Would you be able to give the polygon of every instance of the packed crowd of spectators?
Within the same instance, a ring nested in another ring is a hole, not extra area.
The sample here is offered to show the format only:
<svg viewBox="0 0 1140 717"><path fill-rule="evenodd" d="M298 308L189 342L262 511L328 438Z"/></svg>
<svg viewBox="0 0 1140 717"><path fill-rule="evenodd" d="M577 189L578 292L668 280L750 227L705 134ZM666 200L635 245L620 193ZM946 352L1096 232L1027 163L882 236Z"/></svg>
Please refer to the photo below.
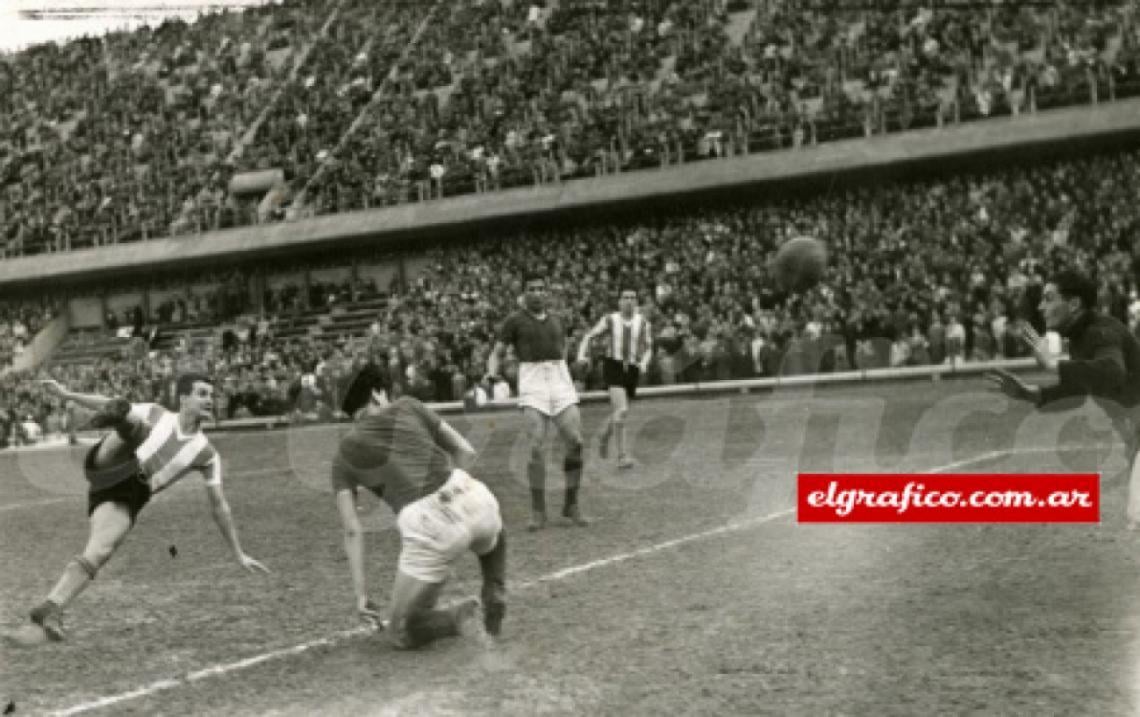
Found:
<svg viewBox="0 0 1140 717"><path fill-rule="evenodd" d="M21 355L41 328L58 315L59 309L57 302L50 300L35 301L29 300L0 303L0 369L9 367L17 357Z"/></svg>
<svg viewBox="0 0 1140 717"><path fill-rule="evenodd" d="M1103 2L939 2L841 3L806 0L535 0L531 3L467 0L439 4L287 1L280 3L58 45L48 44L0 58L0 256L68 250L320 213L336 212L794 146L1140 93L1138 0Z"/></svg>
<svg viewBox="0 0 1140 717"><path fill-rule="evenodd" d="M569 229L438 247L428 253L424 270L405 285L378 288L388 295L367 329L351 336L321 332L284 336L289 311L261 315L240 304L214 336L198 339L183 336L173 347L156 352L144 342L95 364L49 366L45 371L83 390L128 395L138 400L170 399L170 383L179 370L194 367L208 369L219 381L219 418L291 414L299 420L331 418L353 369L369 359L388 365L401 391L429 400L465 400L475 388L494 395L496 388L485 384L486 359L501 320L517 306L524 270L543 268L550 278L552 304L571 327L570 352L597 318L614 308L620 287L638 287L643 310L652 323L655 353L645 380L652 384L771 376L866 367L920 365L1027 355L1013 328L1022 320L1043 328L1038 308L1043 280L1061 266L1094 271L1103 287L1103 308L1140 330L1137 260L1140 256L1140 151L1127 151L997 171L845 189L760 204L661 215L657 219L581 224ZM808 294L790 297L775 293L767 262L780 241L801 234L826 240L832 256L826 279ZM62 425L61 406L46 404L23 375L0 381L0 403L44 426ZM354 305L379 293L375 284L313 282L290 311ZM601 387L596 363L572 369L582 389ZM301 287L280 286L264 298L269 298L303 293ZM507 360L501 392L515 380L514 362Z"/></svg>

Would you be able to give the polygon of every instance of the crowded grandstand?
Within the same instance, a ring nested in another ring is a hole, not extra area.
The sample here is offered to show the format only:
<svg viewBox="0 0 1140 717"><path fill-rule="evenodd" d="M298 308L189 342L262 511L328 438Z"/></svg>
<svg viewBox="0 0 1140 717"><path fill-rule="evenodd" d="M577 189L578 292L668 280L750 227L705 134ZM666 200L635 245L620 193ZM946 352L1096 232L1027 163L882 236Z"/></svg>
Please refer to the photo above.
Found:
<svg viewBox="0 0 1140 717"><path fill-rule="evenodd" d="M0 455L14 460L87 444L92 413L67 395L88 394L175 408L183 375L207 376L214 386L206 431L222 436L242 475L268 473L283 453L300 476L353 420L344 403L363 367L383 367L385 390L477 424L520 399L520 357L514 346L494 360L505 319L525 305L530 279L540 273L571 353L581 345L589 360L567 363L574 390L600 400L612 385L603 365L613 346L585 338L629 289L652 335L639 386L661 389L647 413L668 428L682 389L709 396L718 384L748 390L825 383L828 375L925 379L905 400L953 399L942 379L1008 360L1033 368L1029 326L1060 356L1067 348L1041 311L1047 283L1065 268L1095 276L1100 310L1140 334L1140 2L918 0L462 0L422 2L284 0L27 47L0 57ZM771 261L782 244L806 236L828 247L824 279L804 292L781 290ZM622 704L576 693L566 713ZM657 551L666 543L584 564L587 570ZM625 524L604 538L619 547L643 535ZM530 580L526 590L576 575L579 566ZM928 472L978 464L954 453ZM238 690L210 706L221 714L242 701ZM152 699L125 682L116 700ZM87 688L66 693L69 703L92 698ZM525 546L523 565L546 570ZM154 693L196 682L193 676L154 689ZM36 706L55 705L53 695L32 694ZM587 437L587 471L597 461ZM76 713L106 705L81 701Z"/></svg>

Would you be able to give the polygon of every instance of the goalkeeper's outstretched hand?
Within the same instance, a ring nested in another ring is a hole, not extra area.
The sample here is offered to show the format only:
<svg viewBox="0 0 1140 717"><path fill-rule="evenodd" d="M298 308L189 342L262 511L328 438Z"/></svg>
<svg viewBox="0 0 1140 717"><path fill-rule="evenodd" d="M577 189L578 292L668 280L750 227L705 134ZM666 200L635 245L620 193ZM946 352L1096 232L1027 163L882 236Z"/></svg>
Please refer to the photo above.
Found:
<svg viewBox="0 0 1140 717"><path fill-rule="evenodd" d="M1008 396L1015 399L1037 403L1040 396L1040 388L1023 381L1009 372L1001 369L996 369L986 373L985 378L996 388Z"/></svg>

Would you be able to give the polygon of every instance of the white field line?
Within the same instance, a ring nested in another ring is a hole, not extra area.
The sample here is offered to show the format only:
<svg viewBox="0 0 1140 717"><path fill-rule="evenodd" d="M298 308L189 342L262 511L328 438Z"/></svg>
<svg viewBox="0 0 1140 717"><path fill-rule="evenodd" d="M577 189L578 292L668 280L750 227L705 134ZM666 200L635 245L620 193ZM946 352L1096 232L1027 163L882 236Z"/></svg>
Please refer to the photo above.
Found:
<svg viewBox="0 0 1140 717"><path fill-rule="evenodd" d="M143 687L81 703L52 713L58 717L67 717L118 704L209 678L227 675L263 663L307 652L315 648L331 646L355 637L376 632L372 627L359 627L354 629L341 631L326 637L288 647L262 653L233 662L216 664L178 677L159 680ZM767 515L747 519L651 545L635 550L564 568L523 582L510 584L511 590L515 592L566 579L591 571L686 544L763 525L796 513L794 508ZM1015 454L1042 452L1046 450L1028 449L1022 451L996 450L929 469L925 473L941 473Z"/></svg>

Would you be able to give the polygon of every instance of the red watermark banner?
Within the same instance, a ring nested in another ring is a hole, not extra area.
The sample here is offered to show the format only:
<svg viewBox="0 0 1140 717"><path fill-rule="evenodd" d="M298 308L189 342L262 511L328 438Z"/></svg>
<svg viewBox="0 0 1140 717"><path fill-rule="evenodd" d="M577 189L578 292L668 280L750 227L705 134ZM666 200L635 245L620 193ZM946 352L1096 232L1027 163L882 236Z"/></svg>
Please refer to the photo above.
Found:
<svg viewBox="0 0 1140 717"><path fill-rule="evenodd" d="M1099 523L1099 474L1004 474L982 473L958 474L836 474L800 473L798 477L798 522L805 523Z"/></svg>

